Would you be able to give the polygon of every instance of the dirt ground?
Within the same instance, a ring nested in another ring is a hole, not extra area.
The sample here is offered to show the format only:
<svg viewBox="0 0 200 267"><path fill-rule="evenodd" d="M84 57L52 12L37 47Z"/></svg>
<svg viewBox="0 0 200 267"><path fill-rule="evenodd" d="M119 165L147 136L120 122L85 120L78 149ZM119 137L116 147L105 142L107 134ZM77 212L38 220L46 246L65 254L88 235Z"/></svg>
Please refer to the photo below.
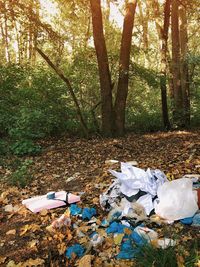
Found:
<svg viewBox="0 0 200 267"><path fill-rule="evenodd" d="M111 166L105 161L112 159L124 162L133 160L138 162L138 167L143 168L159 169L163 171L170 180L180 178L186 174L200 174L200 131L173 131L175 132L146 134L141 135L137 134L129 134L125 137L116 139L91 138L91 139L64 138L56 140L47 140L39 142L43 146L43 151L40 155L32 157L24 157L23 160L28 159L34 160L31 168L33 179L25 188L20 188L9 185L5 180L10 174L9 164L4 163L14 162L15 158L7 158L3 159L4 164L0 167L0 190L1 194L0 201L0 266L82 266L76 257L71 260L67 260L65 254L66 248L76 242L80 241L76 230L71 228L64 228L52 233L45 228L51 224L53 220L59 217L68 208L64 207L35 214L26 209L21 203L22 200L33 196L45 194L50 191L65 190L68 192L73 192L82 196L80 206L85 207L95 207L97 210L97 216L98 220L102 220L107 214L102 210L99 204L99 195L111 184L113 177L108 171L111 168L118 169L120 165ZM92 264L87 266L106 266L110 267L125 266L134 266L134 261L120 261L115 259L115 255L119 250L119 246L113 246L111 238L110 238L96 251L90 252ZM178 222L170 226L155 226L161 236L166 232L175 232L180 238L180 244L189 242L198 237L199 232L198 229L183 225ZM87 236L86 222L79 226ZM6 205L12 205L9 211L5 210Z"/></svg>

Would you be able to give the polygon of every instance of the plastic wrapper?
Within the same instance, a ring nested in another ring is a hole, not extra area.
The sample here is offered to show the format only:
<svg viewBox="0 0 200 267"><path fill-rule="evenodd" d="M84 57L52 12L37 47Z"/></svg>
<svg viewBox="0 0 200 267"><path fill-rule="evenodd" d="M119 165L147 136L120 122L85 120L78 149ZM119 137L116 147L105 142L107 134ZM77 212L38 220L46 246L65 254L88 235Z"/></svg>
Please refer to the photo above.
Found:
<svg viewBox="0 0 200 267"><path fill-rule="evenodd" d="M165 219L172 221L183 219L185 218L194 216L198 209L197 200L197 192L192 189L192 181L186 178L182 178L180 179L164 183L163 185L158 188L158 193L157 191L158 199L158 203L155 203L155 210L156 214Z"/></svg>

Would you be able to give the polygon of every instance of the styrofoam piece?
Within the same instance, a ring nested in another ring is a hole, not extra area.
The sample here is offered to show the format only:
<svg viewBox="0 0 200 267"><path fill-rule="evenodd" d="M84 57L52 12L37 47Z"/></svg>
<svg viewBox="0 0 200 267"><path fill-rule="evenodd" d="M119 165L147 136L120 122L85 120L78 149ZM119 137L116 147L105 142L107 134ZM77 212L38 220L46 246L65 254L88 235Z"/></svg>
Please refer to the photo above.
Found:
<svg viewBox="0 0 200 267"><path fill-rule="evenodd" d="M80 201L80 197L70 193L69 192L67 197L67 191L60 191L55 193L55 199L48 199L46 195L39 196L30 198L22 201L23 206L24 205L30 210L35 213L39 212L44 209L51 209L60 207L66 205L66 198L68 204L75 203Z"/></svg>

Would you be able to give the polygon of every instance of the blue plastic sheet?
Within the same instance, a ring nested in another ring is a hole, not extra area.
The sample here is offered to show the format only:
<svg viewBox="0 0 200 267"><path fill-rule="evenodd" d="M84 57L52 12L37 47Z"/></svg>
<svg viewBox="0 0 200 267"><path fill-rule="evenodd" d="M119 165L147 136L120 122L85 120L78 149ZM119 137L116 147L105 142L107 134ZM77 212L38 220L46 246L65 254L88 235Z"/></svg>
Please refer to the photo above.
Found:
<svg viewBox="0 0 200 267"><path fill-rule="evenodd" d="M107 234L114 233L123 233L125 228L127 228L127 226L123 225L120 223L116 222L112 222L108 228L106 230Z"/></svg>
<svg viewBox="0 0 200 267"><path fill-rule="evenodd" d="M141 246L147 243L148 242L137 233L133 231L130 236L130 237L135 243L136 244L139 246Z"/></svg>
<svg viewBox="0 0 200 267"><path fill-rule="evenodd" d="M80 214L81 214L82 210L80 207L75 204L72 204L70 207L70 214L74 216Z"/></svg>
<svg viewBox="0 0 200 267"><path fill-rule="evenodd" d="M188 225L192 224L193 220L193 217L186 217L188 218L181 219L180 222L186 225Z"/></svg>
<svg viewBox="0 0 200 267"><path fill-rule="evenodd" d="M96 215L96 209L94 208L84 208L82 214L82 218L84 219L88 219L89 220L94 216Z"/></svg>
<svg viewBox="0 0 200 267"><path fill-rule="evenodd" d="M199 228L200 224L200 213L198 213L193 217L193 221L192 225L194 226L198 226Z"/></svg>
<svg viewBox="0 0 200 267"><path fill-rule="evenodd" d="M134 241L130 239L127 239L126 241L121 244L121 248L119 254L117 255L117 259L130 259L134 258L137 253L138 253L140 249L139 248L135 246Z"/></svg>
<svg viewBox="0 0 200 267"><path fill-rule="evenodd" d="M79 256L79 258L83 256L85 251L85 248L79 244L76 244L72 246L67 249L65 254L67 258L71 259L72 258L72 254L75 254L78 258Z"/></svg>

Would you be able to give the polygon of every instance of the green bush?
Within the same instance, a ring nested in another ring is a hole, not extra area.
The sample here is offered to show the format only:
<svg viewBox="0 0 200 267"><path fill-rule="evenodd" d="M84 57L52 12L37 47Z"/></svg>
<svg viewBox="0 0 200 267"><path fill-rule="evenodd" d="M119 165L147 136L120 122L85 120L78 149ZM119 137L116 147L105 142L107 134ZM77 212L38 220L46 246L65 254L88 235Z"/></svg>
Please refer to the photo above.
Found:
<svg viewBox="0 0 200 267"><path fill-rule="evenodd" d="M75 119L75 115L74 106L69 95L65 84L54 74L47 68L40 66L33 68L28 66L20 67L16 65L12 65L10 66L0 66L0 135L11 137L11 138L17 140L41 138L52 135L61 134L69 130Z"/></svg>
<svg viewBox="0 0 200 267"><path fill-rule="evenodd" d="M6 155L7 154L9 150L8 143L6 141L2 140L0 140L0 155Z"/></svg>
<svg viewBox="0 0 200 267"><path fill-rule="evenodd" d="M30 183L32 179L32 175L30 169L30 165L32 165L33 161L31 160L25 160L25 161L21 163L17 169L8 177L8 182L12 185L24 188L24 187Z"/></svg>
<svg viewBox="0 0 200 267"><path fill-rule="evenodd" d="M41 146L35 144L30 140L22 140L14 143L11 147L11 152L15 155L19 156L30 155L35 155L40 153L41 151Z"/></svg>

